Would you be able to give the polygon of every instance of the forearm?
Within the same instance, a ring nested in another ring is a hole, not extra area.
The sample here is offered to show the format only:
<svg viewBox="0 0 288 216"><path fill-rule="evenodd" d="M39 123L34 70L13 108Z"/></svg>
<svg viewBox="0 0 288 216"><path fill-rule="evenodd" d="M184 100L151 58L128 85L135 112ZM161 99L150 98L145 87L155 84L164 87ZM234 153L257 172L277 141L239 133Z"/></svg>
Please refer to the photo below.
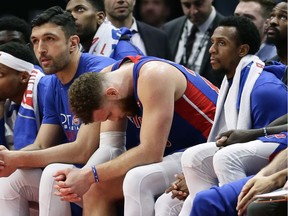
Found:
<svg viewBox="0 0 288 216"><path fill-rule="evenodd" d="M90 151L86 151L83 147L79 146L74 143L67 143L45 149L33 151L15 151L11 152L12 154L12 160L14 161L18 168L33 168L44 167L52 163L60 163L85 164L89 158L92 153Z"/></svg>
<svg viewBox="0 0 288 216"><path fill-rule="evenodd" d="M111 179L115 179L123 176L131 169L135 167L149 164L157 162L161 162L162 158L154 157L152 153L143 149L140 145L136 147L131 149L130 149L122 154L120 155L116 158L107 162L96 166L96 169L99 176L100 181L106 181ZM90 176L94 183L93 173L92 172L91 170Z"/></svg>
<svg viewBox="0 0 288 216"><path fill-rule="evenodd" d="M286 123L285 125L271 126L270 125L264 128L254 129L250 129L249 132L249 136L250 140L254 140L260 137L267 135L277 134L283 132L288 131L288 126Z"/></svg>
<svg viewBox="0 0 288 216"><path fill-rule="evenodd" d="M283 169L283 170L276 173L272 175L275 181L276 187L275 189L282 187L285 185L288 174L288 169L286 168L287 169Z"/></svg>
<svg viewBox="0 0 288 216"><path fill-rule="evenodd" d="M266 127L266 131L267 135L277 134L283 132L287 132L288 130L288 124L284 124L286 125L272 126L268 126ZM265 135L265 132L263 128L262 130L262 134Z"/></svg>
<svg viewBox="0 0 288 216"><path fill-rule="evenodd" d="M259 171L257 175L268 176L278 172L284 169L287 169L287 154L288 150L286 147L286 149L281 151L268 165Z"/></svg>
<svg viewBox="0 0 288 216"><path fill-rule="evenodd" d="M268 126L270 127L271 126L275 126L287 124L287 122L288 114L286 114L278 118L271 122Z"/></svg>
<svg viewBox="0 0 288 216"><path fill-rule="evenodd" d="M28 145L25 147L20 150L22 150L26 151L39 150L41 149L40 146L35 143Z"/></svg>

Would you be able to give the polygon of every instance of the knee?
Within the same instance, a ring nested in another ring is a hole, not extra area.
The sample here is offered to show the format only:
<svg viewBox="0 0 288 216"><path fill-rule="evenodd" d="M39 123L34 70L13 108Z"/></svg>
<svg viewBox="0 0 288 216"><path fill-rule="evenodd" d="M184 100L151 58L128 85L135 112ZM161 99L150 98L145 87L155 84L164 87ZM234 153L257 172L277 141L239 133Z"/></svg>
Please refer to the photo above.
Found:
<svg viewBox="0 0 288 216"><path fill-rule="evenodd" d="M197 149L193 147L186 149L183 153L181 159L181 163L182 167L192 167L196 162L197 164L196 160L197 162L196 155Z"/></svg>
<svg viewBox="0 0 288 216"><path fill-rule="evenodd" d="M0 198L3 199L10 198L12 199L16 197L20 194L24 192L24 190L22 190L28 186L26 185L33 184L34 180L35 181L37 182L40 178L41 174L36 171L39 171L35 169L35 173L34 170L24 170L18 169L8 177L6 178L0 178Z"/></svg>
<svg viewBox="0 0 288 216"><path fill-rule="evenodd" d="M213 158L213 164L216 174L217 172L217 170L225 170L228 165L234 162L231 157L230 153L229 148L224 148L219 151L216 152Z"/></svg>
<svg viewBox="0 0 288 216"><path fill-rule="evenodd" d="M47 166L46 166L43 171L42 173L41 180L41 184L44 180L46 182L45 185L47 182L47 180L54 182L54 180L53 176L55 173L57 169L58 165L59 164L51 164Z"/></svg>
<svg viewBox="0 0 288 216"><path fill-rule="evenodd" d="M194 167L198 167L202 164L204 159L211 156L210 153L213 143L206 143L204 144L199 144L195 146L189 148L184 151L182 155L181 160L182 168L189 167L193 168ZM214 156L214 151L213 154ZM208 152L209 150L209 154Z"/></svg>
<svg viewBox="0 0 288 216"><path fill-rule="evenodd" d="M43 187L47 187L49 185L53 185L55 181L54 180L53 175L59 170L71 167L72 169L73 165L57 163L52 163L54 164L50 164L44 168L44 169L41 176L41 180L40 182L41 188Z"/></svg>
<svg viewBox="0 0 288 216"><path fill-rule="evenodd" d="M155 203L155 216L164 216L162 215L169 216L178 216L180 212L184 202L176 198L172 199L171 195L173 194L169 193L168 194L164 193L159 197L158 198Z"/></svg>
<svg viewBox="0 0 288 216"><path fill-rule="evenodd" d="M141 167L137 167L128 171L124 179L123 186L123 191L124 195L128 193L130 193L130 191L139 191L140 188L140 191L142 187L145 187L144 175L142 171L141 173Z"/></svg>
<svg viewBox="0 0 288 216"><path fill-rule="evenodd" d="M13 174L6 178L0 178L0 197L1 199L7 196L9 196L13 194L17 191L14 185L17 185L17 177L15 176L18 176L17 173L18 170L16 170Z"/></svg>

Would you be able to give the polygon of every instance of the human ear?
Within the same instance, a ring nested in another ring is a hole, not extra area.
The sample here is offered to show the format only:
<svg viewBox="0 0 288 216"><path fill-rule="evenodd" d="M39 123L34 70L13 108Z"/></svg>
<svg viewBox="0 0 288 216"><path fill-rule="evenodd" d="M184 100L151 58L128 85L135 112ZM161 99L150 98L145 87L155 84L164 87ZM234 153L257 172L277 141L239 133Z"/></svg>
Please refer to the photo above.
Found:
<svg viewBox="0 0 288 216"><path fill-rule="evenodd" d="M107 97L113 99L117 99L119 94L119 92L116 88L112 87L109 87L106 91L106 93Z"/></svg>
<svg viewBox="0 0 288 216"><path fill-rule="evenodd" d="M76 35L72 35L69 40L70 40L70 52L72 52L78 47L80 42L80 38Z"/></svg>
<svg viewBox="0 0 288 216"><path fill-rule="evenodd" d="M30 76L28 72L26 71L22 72L21 71L20 77L21 83L28 83Z"/></svg>
<svg viewBox="0 0 288 216"><path fill-rule="evenodd" d="M104 22L105 18L105 16L106 16L104 11L100 11L96 13L97 19L97 24L100 25Z"/></svg>
<svg viewBox="0 0 288 216"><path fill-rule="evenodd" d="M250 48L248 44L243 44L241 45L240 46L239 53L239 57L243 57L246 56L249 51Z"/></svg>

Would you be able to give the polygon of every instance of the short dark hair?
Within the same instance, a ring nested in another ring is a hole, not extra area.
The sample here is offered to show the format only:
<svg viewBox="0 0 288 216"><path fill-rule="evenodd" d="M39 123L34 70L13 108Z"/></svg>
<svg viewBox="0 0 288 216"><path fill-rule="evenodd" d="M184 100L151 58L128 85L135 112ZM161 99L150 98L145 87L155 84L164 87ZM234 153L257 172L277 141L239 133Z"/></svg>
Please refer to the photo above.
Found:
<svg viewBox="0 0 288 216"><path fill-rule="evenodd" d="M69 98L69 103L71 107L72 112L82 120L86 124L90 123L94 120L92 115L94 110L101 108L103 99L103 89L104 73L88 72L79 76L71 85L68 92Z"/></svg>
<svg viewBox="0 0 288 216"><path fill-rule="evenodd" d="M93 6L95 10L100 11L106 12L105 11L104 0L85 0L88 2ZM69 1L71 0L66 0L66 5Z"/></svg>
<svg viewBox="0 0 288 216"><path fill-rule="evenodd" d="M239 2L256 2L260 4L262 9L262 15L264 18L268 18L269 15L276 4L277 3L273 0L239 0Z"/></svg>
<svg viewBox="0 0 288 216"><path fill-rule="evenodd" d="M249 18L241 16L229 16L224 18L224 19L220 21L218 26L220 26L235 27L237 31L237 36L236 41L237 39L239 44L248 44L250 48L248 53L246 54L254 54L259 50L261 42L259 31L257 29L255 25Z"/></svg>
<svg viewBox="0 0 288 216"><path fill-rule="evenodd" d="M33 51L31 50L29 46L18 42L11 42L13 41L0 45L0 51L6 52L7 53L13 56L23 60L31 63L34 64L34 60L35 60Z"/></svg>
<svg viewBox="0 0 288 216"><path fill-rule="evenodd" d="M31 27L29 23L25 21L25 20L13 15L8 15L0 18L0 31L8 30L11 31L17 31L22 33L24 37L26 43L30 43Z"/></svg>
<svg viewBox="0 0 288 216"><path fill-rule="evenodd" d="M53 23L57 25L61 26L66 36L66 38L68 38L73 35L77 35L76 28L75 19L72 15L72 14L64 10L59 6L53 6L44 11L35 17L31 22L32 29L33 28L37 26L40 26L47 23Z"/></svg>

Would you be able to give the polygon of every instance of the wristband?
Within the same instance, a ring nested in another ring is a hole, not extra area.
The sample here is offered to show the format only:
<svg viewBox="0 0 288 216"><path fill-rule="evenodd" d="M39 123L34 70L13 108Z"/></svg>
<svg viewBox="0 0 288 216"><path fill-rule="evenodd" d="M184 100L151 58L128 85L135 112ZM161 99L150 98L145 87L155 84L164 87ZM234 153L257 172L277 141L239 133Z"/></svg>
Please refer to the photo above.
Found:
<svg viewBox="0 0 288 216"><path fill-rule="evenodd" d="M267 130L265 126L263 129L264 136L268 136Z"/></svg>
<svg viewBox="0 0 288 216"><path fill-rule="evenodd" d="M96 168L95 169L95 165L94 165L92 166L91 167L94 177L95 181L97 184L99 181L99 179Z"/></svg>

